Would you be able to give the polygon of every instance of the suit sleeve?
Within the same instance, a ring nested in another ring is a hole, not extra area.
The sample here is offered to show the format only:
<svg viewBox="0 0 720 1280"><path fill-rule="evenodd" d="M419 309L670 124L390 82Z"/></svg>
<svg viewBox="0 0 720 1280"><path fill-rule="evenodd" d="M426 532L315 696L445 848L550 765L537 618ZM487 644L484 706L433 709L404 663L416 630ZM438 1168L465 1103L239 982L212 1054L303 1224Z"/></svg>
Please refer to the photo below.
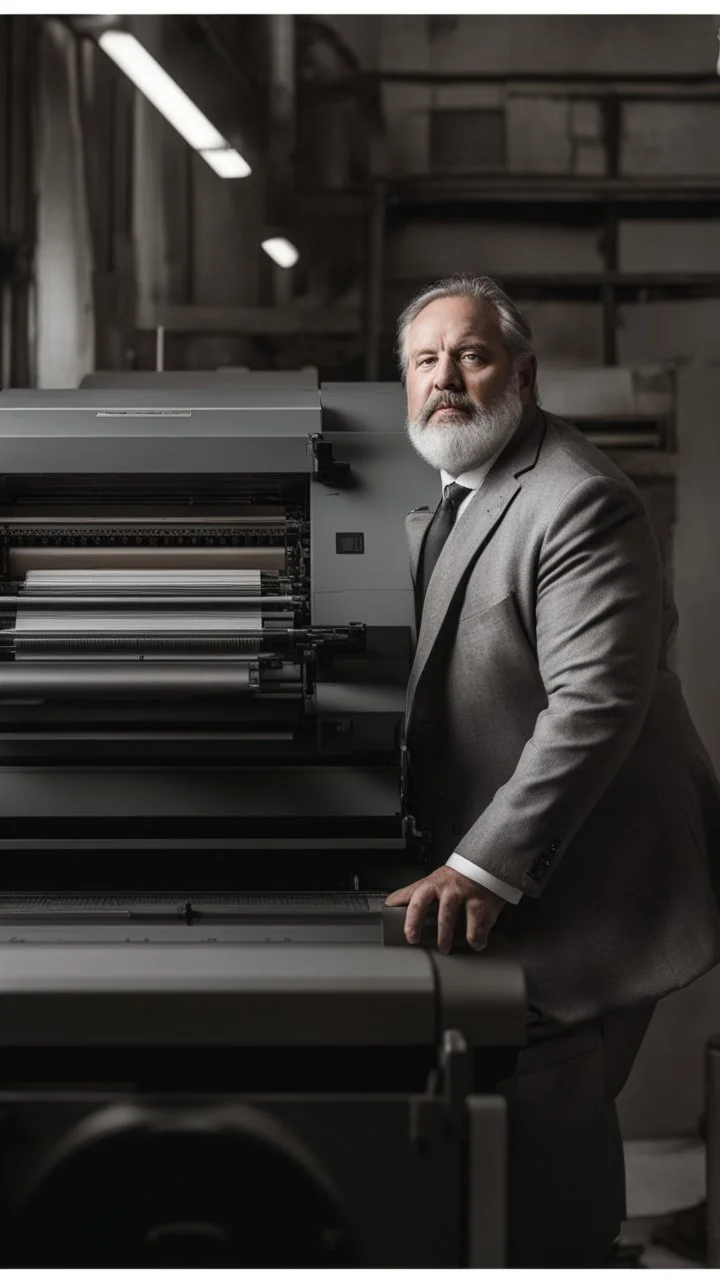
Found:
<svg viewBox="0 0 720 1280"><path fill-rule="evenodd" d="M560 504L545 532L538 560L536 587L536 656L548 699L513 773L456 847L456 853L531 896L538 896L568 845L611 782L639 736L653 692L661 647L663 567L649 516L637 491L621 481L601 476L582 480Z"/></svg>

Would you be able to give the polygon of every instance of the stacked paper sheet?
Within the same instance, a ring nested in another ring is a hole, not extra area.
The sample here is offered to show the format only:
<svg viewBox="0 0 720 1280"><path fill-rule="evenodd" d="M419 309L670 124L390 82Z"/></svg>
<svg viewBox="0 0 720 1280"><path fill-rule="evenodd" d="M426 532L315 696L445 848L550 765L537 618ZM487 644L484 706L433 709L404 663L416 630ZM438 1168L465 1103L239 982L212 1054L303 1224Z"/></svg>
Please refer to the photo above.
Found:
<svg viewBox="0 0 720 1280"><path fill-rule="evenodd" d="M16 632L20 634L70 633L75 634L176 634L182 636L211 632L262 632L261 593L261 573L257 570L205 571L35 570L28 573L25 585L31 595L84 595L117 596L117 606L97 609L50 607L46 609L24 605L21 597L16 611ZM152 608L152 596L168 594L198 596L198 606L174 609ZM202 596L211 592L216 596L227 594L227 608L202 609ZM122 602L122 594L148 595L148 608L126 608ZM258 608L244 609L233 607L233 595L258 596Z"/></svg>
<svg viewBox="0 0 720 1280"><path fill-rule="evenodd" d="M201 632L245 632L262 630L262 618L260 612L216 609L211 611L186 609L179 610L123 609L102 610L56 609L49 610L25 609L19 604L16 616L16 632L21 633L124 633L150 633L165 632L183 635Z"/></svg>
<svg viewBox="0 0 720 1280"><path fill-rule="evenodd" d="M195 592L220 594L226 591L236 594L261 595L261 570L132 570L29 570L25 579L25 591L34 594L76 593L80 595L95 593L106 595L116 592L191 594Z"/></svg>

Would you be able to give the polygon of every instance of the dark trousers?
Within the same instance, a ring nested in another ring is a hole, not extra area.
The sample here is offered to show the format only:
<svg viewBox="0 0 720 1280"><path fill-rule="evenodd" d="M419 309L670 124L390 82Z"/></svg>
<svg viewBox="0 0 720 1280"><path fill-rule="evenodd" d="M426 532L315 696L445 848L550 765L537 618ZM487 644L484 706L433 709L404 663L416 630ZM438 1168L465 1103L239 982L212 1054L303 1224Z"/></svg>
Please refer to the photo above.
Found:
<svg viewBox="0 0 720 1280"><path fill-rule="evenodd" d="M514 1071L499 1084L508 1104L508 1260L510 1267L601 1267L626 1214L624 1157L615 1101L627 1079L653 1013L654 1004L636 1008L622 1010L571 1030L555 1031L542 1021L528 1024L528 1044L519 1055Z"/></svg>

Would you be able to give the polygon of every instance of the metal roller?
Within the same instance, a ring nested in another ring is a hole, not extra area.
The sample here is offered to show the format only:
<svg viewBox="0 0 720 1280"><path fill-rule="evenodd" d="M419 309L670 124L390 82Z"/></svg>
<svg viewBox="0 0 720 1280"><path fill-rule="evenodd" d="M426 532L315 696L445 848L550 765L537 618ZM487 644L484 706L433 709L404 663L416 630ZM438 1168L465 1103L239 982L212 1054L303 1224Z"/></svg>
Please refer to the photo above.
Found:
<svg viewBox="0 0 720 1280"><path fill-rule="evenodd" d="M116 700L127 698L145 699L238 696L252 692L254 671L247 661L215 661L205 662L130 662L94 661L89 663L77 662L59 664L38 661L30 663L0 663L0 700L16 699L62 700L106 698Z"/></svg>
<svg viewBox="0 0 720 1280"><path fill-rule="evenodd" d="M289 595L241 596L226 595L212 596L199 593L192 596L149 594L135 596L118 592L114 595L100 596L74 596L70 593L53 596L28 595L0 597L0 609L18 608L40 610L52 608L66 609L106 609L110 607L135 608L147 609L150 599L154 610L184 606L227 609L247 608L257 611L259 606L265 612L266 608L277 609L283 606L292 607L303 603L302 597Z"/></svg>
<svg viewBox="0 0 720 1280"><path fill-rule="evenodd" d="M12 547L8 549L8 577L22 579L29 570L54 568L81 569L122 569L233 568L286 571L286 553L284 547L197 547L183 545L179 546L97 547L48 546Z"/></svg>
<svg viewBox="0 0 720 1280"><path fill-rule="evenodd" d="M236 633L183 635L177 633L157 634L145 633L120 635L116 634L22 635L7 631L1 634L14 639L13 652L18 659L35 655L49 657L54 655L71 658L76 654L98 654L110 657L114 654L139 655L158 653L174 654L254 652L261 646L263 636L256 632L244 635Z"/></svg>

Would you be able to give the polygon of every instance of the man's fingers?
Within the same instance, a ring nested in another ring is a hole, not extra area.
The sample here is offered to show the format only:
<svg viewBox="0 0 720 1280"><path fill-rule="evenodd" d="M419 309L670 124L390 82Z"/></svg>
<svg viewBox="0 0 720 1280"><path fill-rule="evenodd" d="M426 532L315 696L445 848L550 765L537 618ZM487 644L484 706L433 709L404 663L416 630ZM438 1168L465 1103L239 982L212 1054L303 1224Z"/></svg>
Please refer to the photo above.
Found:
<svg viewBox="0 0 720 1280"><path fill-rule="evenodd" d="M469 946L479 952L486 948L490 931L505 903L494 895L481 889L468 879L446 868L441 868L430 875L390 894L385 901L389 907L407 907L404 934L409 943L419 943L426 914L431 904L438 899L437 946L442 953L447 954L451 951L459 914L464 908L466 913L465 931Z"/></svg>
<svg viewBox="0 0 720 1280"><path fill-rule="evenodd" d="M424 918L428 908L437 896L437 889L433 881L425 880L420 882L413 893L407 909L404 931L406 939L410 944L418 941L420 936Z"/></svg>
<svg viewBox="0 0 720 1280"><path fill-rule="evenodd" d="M477 951L483 951L487 945L488 935L486 920L486 904L477 898L471 898L466 901L466 938L470 947Z"/></svg>
<svg viewBox="0 0 720 1280"><path fill-rule="evenodd" d="M446 954L450 953L457 917L463 903L463 895L457 888L450 888L442 892L439 903L438 914L438 948L441 953Z"/></svg>
<svg viewBox="0 0 720 1280"><path fill-rule="evenodd" d="M407 905L412 897L417 887L423 881L417 881L411 884L393 892L386 899L384 904L393 907Z"/></svg>

